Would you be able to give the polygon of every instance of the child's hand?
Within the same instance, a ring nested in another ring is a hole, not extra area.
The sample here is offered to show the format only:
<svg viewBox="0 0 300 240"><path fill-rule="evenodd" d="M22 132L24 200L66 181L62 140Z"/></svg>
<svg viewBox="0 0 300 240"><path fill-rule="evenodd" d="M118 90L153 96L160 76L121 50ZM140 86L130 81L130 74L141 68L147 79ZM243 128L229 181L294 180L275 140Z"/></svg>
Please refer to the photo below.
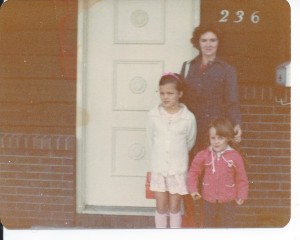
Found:
<svg viewBox="0 0 300 240"><path fill-rule="evenodd" d="M244 200L242 199L236 199L236 203L239 205L242 205L244 202Z"/></svg>
<svg viewBox="0 0 300 240"><path fill-rule="evenodd" d="M242 131L240 125L236 125L234 128L234 134L235 132L234 141L238 143L241 142Z"/></svg>
<svg viewBox="0 0 300 240"><path fill-rule="evenodd" d="M193 200L198 200L202 197L199 192L193 192L195 193L191 193L191 198L192 196Z"/></svg>

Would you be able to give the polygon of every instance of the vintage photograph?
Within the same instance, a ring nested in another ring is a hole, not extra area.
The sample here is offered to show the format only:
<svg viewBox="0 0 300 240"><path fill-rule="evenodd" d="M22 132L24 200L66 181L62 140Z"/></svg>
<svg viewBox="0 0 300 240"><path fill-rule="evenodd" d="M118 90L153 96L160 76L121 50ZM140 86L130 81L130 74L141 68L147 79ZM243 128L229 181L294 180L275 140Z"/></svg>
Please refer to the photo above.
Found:
<svg viewBox="0 0 300 240"><path fill-rule="evenodd" d="M287 0L51 0L7 0L0 8L0 209L1 223L8 229L132 229L181 228L185 229L210 228L283 228L289 223L291 215L291 8Z"/></svg>

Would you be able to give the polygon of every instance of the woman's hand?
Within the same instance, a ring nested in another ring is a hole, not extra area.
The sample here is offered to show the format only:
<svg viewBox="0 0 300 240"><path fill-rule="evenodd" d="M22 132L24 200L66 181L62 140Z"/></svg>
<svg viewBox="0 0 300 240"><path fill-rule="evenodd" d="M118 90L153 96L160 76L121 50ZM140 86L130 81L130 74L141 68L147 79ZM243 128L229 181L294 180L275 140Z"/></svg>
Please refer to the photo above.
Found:
<svg viewBox="0 0 300 240"><path fill-rule="evenodd" d="M238 143L241 142L242 131L240 125L236 125L235 127L234 125L234 131L235 135L234 137L234 141Z"/></svg>
<svg viewBox="0 0 300 240"><path fill-rule="evenodd" d="M244 200L242 199L236 199L236 203L239 205L242 205L244 202Z"/></svg>
<svg viewBox="0 0 300 240"><path fill-rule="evenodd" d="M192 196L193 200L198 200L202 197L199 192L193 192L195 193L191 193L191 198Z"/></svg>

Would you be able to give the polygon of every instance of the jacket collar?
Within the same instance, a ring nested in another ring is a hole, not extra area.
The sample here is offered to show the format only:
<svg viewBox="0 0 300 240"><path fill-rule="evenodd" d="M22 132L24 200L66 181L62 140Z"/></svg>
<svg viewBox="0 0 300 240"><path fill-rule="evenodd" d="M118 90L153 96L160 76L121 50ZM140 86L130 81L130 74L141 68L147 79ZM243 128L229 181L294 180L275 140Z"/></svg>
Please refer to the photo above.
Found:
<svg viewBox="0 0 300 240"><path fill-rule="evenodd" d="M201 54L200 54L193 59L189 61L191 64L197 63L197 65L200 65L201 63ZM214 63L225 64L225 62L221 59L218 57L216 57L214 61L211 62Z"/></svg>
<svg viewBox="0 0 300 240"><path fill-rule="evenodd" d="M225 150L224 150L221 152L216 152L213 150L211 146L209 146L209 151L213 153L218 155L219 156L223 155L224 153L230 151L235 150L230 146L228 145Z"/></svg>
<svg viewBox="0 0 300 240"><path fill-rule="evenodd" d="M186 104L180 103L180 105L182 108L182 112L178 117L182 119L188 119L189 117L188 110L186 106L184 105ZM155 107L155 108L150 111L150 114L153 116L157 116L155 117L161 116L160 110L159 110L161 106L161 104L159 104L159 105Z"/></svg>
<svg viewBox="0 0 300 240"><path fill-rule="evenodd" d="M226 149L221 152L217 152L213 151L212 147L210 145L209 148L211 157L212 171L213 175L216 171L215 164L215 155L217 158L217 160L220 160L221 158L226 162L229 167L235 166L233 160L228 160L224 157L224 153L227 152L229 152L233 150L233 148L232 148L228 145Z"/></svg>

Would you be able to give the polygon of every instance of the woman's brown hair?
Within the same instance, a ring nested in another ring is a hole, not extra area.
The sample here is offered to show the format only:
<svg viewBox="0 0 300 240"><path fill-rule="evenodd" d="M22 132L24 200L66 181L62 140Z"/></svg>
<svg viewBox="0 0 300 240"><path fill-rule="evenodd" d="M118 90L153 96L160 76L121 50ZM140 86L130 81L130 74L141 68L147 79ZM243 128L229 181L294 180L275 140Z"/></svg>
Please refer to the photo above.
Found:
<svg viewBox="0 0 300 240"><path fill-rule="evenodd" d="M219 46L218 48L219 50L222 41L221 40L222 37L220 32L219 32L215 26L211 25L200 25L194 29L192 37L190 40L193 46L194 47L200 51L199 41L202 35L208 32L211 32L215 34L219 42Z"/></svg>

